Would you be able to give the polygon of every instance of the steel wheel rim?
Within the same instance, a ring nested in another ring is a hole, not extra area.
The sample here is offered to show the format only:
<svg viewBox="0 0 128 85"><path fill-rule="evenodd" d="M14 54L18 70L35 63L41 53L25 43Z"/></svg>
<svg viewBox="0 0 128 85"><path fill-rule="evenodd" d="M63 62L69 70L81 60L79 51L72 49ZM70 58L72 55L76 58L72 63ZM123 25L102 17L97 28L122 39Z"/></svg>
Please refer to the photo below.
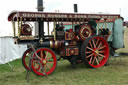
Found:
<svg viewBox="0 0 128 85"><path fill-rule="evenodd" d="M42 60L40 60L38 59L37 65L40 65L38 66L43 67L44 71L43 69L43 73L41 69L42 68L36 69L34 65L35 59L34 60L35 54L33 55L32 64L32 69L34 73L38 75L43 76L45 75L44 72L48 75L50 74L55 70L57 62L56 56L53 51L47 48L39 48L41 49L37 49L36 52L38 55ZM46 54L43 53L44 51L45 53ZM40 57L39 55L40 53ZM48 57L49 56L51 57Z"/></svg>
<svg viewBox="0 0 128 85"><path fill-rule="evenodd" d="M107 42L104 38L96 36L96 37L91 38L88 43L85 51L86 56L85 57L86 61L90 66L94 68L98 68L102 66L107 62L109 55L109 46Z"/></svg>
<svg viewBox="0 0 128 85"><path fill-rule="evenodd" d="M27 49L24 53L22 57L22 61L23 65L26 70L30 70L29 65L29 57L31 56L32 48L28 48L30 49Z"/></svg>

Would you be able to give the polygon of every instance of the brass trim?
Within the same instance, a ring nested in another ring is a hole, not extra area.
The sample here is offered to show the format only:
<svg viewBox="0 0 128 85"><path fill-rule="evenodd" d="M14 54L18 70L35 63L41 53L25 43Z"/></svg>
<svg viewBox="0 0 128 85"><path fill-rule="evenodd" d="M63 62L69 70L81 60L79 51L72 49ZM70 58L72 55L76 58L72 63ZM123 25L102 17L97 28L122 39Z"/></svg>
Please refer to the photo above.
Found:
<svg viewBox="0 0 128 85"><path fill-rule="evenodd" d="M21 16L19 21L19 17L17 20L18 24L18 37L20 37L22 24L22 18Z"/></svg>
<svg viewBox="0 0 128 85"><path fill-rule="evenodd" d="M15 37L16 36L16 32L15 23L16 22L12 21L13 31L13 36Z"/></svg>
<svg viewBox="0 0 128 85"><path fill-rule="evenodd" d="M32 36L20 36L19 39L22 40L34 40L34 37Z"/></svg>
<svg viewBox="0 0 128 85"><path fill-rule="evenodd" d="M42 43L43 45L43 38L41 37L39 41L41 45Z"/></svg>
<svg viewBox="0 0 128 85"><path fill-rule="evenodd" d="M83 32L86 28L89 32L88 33L88 37L90 37L92 33L92 31L90 27L88 26L82 26L80 30L80 36L84 41L86 38L88 38L83 35Z"/></svg>
<svg viewBox="0 0 128 85"><path fill-rule="evenodd" d="M20 37L20 33L19 24L19 18L17 18L18 28L18 39Z"/></svg>
<svg viewBox="0 0 128 85"><path fill-rule="evenodd" d="M72 30L74 27L74 23L72 21Z"/></svg>
<svg viewBox="0 0 128 85"><path fill-rule="evenodd" d="M55 48L58 48L58 41L55 41Z"/></svg>
<svg viewBox="0 0 128 85"><path fill-rule="evenodd" d="M54 22L54 39L56 42L56 22Z"/></svg>
<svg viewBox="0 0 128 85"><path fill-rule="evenodd" d="M50 41L50 48L53 48L53 41Z"/></svg>

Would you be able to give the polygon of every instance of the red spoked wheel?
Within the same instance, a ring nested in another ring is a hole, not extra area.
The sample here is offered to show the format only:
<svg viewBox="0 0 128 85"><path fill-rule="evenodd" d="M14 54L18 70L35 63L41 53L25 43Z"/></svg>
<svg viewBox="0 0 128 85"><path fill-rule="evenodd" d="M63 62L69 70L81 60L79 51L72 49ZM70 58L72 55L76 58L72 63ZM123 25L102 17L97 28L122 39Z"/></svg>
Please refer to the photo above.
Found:
<svg viewBox="0 0 128 85"><path fill-rule="evenodd" d="M47 48L40 48L36 50L37 56L36 55L34 52L32 62L31 68L32 66L32 71L36 74L40 76L43 76L51 74L55 69L57 64L57 61L55 53L51 50Z"/></svg>
<svg viewBox="0 0 128 85"><path fill-rule="evenodd" d="M97 36L93 36L91 37L90 37L84 41L84 42L81 48L82 48L81 55L81 57L84 63L90 66L90 67L97 68L101 67L105 65L109 57L109 46L107 42L103 37Z"/></svg>
<svg viewBox="0 0 128 85"><path fill-rule="evenodd" d="M33 50L32 52L32 48L28 48L30 49L27 49L24 53L22 57L22 63L24 67L26 70L30 70L29 65L30 58L32 54Z"/></svg>

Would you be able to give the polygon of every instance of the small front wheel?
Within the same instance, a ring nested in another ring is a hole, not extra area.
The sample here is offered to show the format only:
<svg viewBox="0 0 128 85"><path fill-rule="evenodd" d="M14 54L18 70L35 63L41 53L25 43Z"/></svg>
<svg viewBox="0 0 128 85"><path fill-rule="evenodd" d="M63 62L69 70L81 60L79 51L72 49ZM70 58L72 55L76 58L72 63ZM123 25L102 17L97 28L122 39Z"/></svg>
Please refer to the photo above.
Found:
<svg viewBox="0 0 128 85"><path fill-rule="evenodd" d="M35 53L33 54L32 65L32 71L36 74L40 76L43 76L51 74L55 69L57 64L57 59L55 53L51 50L47 48L40 48L36 50L36 55Z"/></svg>
<svg viewBox="0 0 128 85"><path fill-rule="evenodd" d="M27 49L24 53L22 57L22 63L24 67L26 70L30 70L29 66L30 58L32 54L33 53L32 48L28 48L30 49Z"/></svg>

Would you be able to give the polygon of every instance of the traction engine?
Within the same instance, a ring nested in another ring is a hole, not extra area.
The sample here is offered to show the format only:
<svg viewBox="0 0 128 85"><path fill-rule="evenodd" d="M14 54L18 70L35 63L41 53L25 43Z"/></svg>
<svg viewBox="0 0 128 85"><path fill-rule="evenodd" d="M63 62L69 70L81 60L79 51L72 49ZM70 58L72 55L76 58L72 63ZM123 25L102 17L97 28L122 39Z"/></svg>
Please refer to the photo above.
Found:
<svg viewBox="0 0 128 85"><path fill-rule="evenodd" d="M113 30L115 25L113 24L117 21L123 19L119 16L121 15L113 14L90 14L70 13L64 13L36 12L27 12L17 11L11 13L8 18L8 21L11 21L13 26L14 40L15 44L24 44L28 45L29 48L25 51L22 57L22 61L23 65L28 71L32 70L35 74L40 75L42 76L51 74L55 69L57 64L57 61L61 59L62 58L68 60L73 66L79 63L83 63L88 66L94 68L98 68L104 66L107 62L110 54L110 50L113 43L111 39ZM47 29L47 35L44 31L44 29ZM46 25L47 23L47 27L44 28L44 24ZM50 28L53 28L51 32L50 33ZM115 48L114 45L113 48Z"/></svg>

